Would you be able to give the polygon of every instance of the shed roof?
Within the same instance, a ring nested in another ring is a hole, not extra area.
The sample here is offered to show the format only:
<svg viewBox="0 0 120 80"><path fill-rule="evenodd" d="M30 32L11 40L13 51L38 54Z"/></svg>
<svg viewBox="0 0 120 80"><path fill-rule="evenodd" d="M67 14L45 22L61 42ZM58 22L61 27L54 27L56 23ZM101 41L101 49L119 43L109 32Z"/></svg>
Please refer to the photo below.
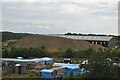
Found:
<svg viewBox="0 0 120 80"><path fill-rule="evenodd" d="M65 66L67 64L63 63L54 63L53 65L54 67L57 66L55 67Z"/></svg>
<svg viewBox="0 0 120 80"><path fill-rule="evenodd" d="M41 58L31 59L22 59L10 58L1 58L2 61L7 61L20 62L36 62L43 61L54 60L52 58L44 57L45 58Z"/></svg>
<svg viewBox="0 0 120 80"><path fill-rule="evenodd" d="M69 65L62 66L62 68L66 68L75 69L79 69L80 68L79 65L73 65L67 64Z"/></svg>
<svg viewBox="0 0 120 80"><path fill-rule="evenodd" d="M60 63L54 63L53 65L54 67L58 67L68 65L78 65L79 66L81 64L72 64Z"/></svg>
<svg viewBox="0 0 120 80"><path fill-rule="evenodd" d="M93 41L91 40L98 41L109 41L114 37L110 36L83 36L71 35L53 35L55 36L67 38L81 40L90 40Z"/></svg>
<svg viewBox="0 0 120 80"><path fill-rule="evenodd" d="M70 58L64 58L64 60L73 60Z"/></svg>
<svg viewBox="0 0 120 80"><path fill-rule="evenodd" d="M17 59L23 59L23 57L17 57Z"/></svg>
<svg viewBox="0 0 120 80"><path fill-rule="evenodd" d="M21 59L11 58L1 58L2 61L16 61Z"/></svg>
<svg viewBox="0 0 120 80"><path fill-rule="evenodd" d="M55 70L49 69L45 69L41 70L41 72L51 73Z"/></svg>
<svg viewBox="0 0 120 80"><path fill-rule="evenodd" d="M23 60L16 60L19 62L31 62L35 61L30 59L27 59Z"/></svg>
<svg viewBox="0 0 120 80"><path fill-rule="evenodd" d="M52 58L44 57L45 58L41 58L41 60L54 60Z"/></svg>

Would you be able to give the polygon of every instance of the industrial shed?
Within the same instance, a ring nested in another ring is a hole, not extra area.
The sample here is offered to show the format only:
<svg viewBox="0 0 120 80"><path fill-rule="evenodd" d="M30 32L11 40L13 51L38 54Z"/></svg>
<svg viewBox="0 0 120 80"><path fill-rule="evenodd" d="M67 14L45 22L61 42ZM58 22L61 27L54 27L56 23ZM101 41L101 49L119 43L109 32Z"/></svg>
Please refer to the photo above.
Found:
<svg viewBox="0 0 120 80"><path fill-rule="evenodd" d="M99 44L105 46L103 47L107 47L109 44L109 43L113 38L113 36L90 36L86 35L88 36L81 35L83 36L79 35L53 35L56 36L66 38L78 40L84 40L90 42L92 44Z"/></svg>

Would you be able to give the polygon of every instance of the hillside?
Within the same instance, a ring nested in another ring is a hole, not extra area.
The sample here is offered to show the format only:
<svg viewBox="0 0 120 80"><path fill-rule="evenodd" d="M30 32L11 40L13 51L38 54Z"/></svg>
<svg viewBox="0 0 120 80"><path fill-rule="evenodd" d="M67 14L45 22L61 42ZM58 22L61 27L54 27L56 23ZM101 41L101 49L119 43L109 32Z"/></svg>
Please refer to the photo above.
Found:
<svg viewBox="0 0 120 80"><path fill-rule="evenodd" d="M0 32L0 35L2 35L2 41L0 42L4 42L8 40L19 39L23 39L21 38L25 37L29 35L33 35L34 34L22 33L18 33L6 32Z"/></svg>
<svg viewBox="0 0 120 80"><path fill-rule="evenodd" d="M92 45L88 42L87 41L75 40L64 38L52 36L38 35L30 35L32 36L28 36L24 38L19 40L16 44L13 45L13 47L20 48L20 47L35 48L39 48L43 46L45 46L46 50L51 51L49 52L60 51L64 51L69 48L73 49L74 51L87 49L87 48L91 46Z"/></svg>

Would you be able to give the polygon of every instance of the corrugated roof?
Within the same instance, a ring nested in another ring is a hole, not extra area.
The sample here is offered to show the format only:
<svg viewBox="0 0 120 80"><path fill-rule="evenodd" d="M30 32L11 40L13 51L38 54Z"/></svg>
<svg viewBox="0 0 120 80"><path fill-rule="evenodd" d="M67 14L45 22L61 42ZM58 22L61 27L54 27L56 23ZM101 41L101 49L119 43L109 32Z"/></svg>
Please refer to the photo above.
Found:
<svg viewBox="0 0 120 80"><path fill-rule="evenodd" d="M101 41L109 41L114 37L110 36L80 36L74 35L76 36L72 35L53 35L55 36L67 38L79 40L88 40Z"/></svg>

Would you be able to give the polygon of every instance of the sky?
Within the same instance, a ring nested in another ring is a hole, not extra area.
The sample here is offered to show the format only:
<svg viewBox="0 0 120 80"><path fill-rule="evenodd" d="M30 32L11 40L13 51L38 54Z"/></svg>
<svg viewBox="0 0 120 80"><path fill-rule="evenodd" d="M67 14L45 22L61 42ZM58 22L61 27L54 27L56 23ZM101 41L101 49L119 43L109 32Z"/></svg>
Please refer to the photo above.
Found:
<svg viewBox="0 0 120 80"><path fill-rule="evenodd" d="M47 34L63 34L68 32L81 33L86 33L109 34L118 34L118 0L69 0L69 3L68 0L10 0L12 1L7 0L3 0L2 3L2 7L0 7L0 8L2 11L2 16L1 15L0 18L2 17L2 27L2 31L8 31L17 32L28 33Z"/></svg>

